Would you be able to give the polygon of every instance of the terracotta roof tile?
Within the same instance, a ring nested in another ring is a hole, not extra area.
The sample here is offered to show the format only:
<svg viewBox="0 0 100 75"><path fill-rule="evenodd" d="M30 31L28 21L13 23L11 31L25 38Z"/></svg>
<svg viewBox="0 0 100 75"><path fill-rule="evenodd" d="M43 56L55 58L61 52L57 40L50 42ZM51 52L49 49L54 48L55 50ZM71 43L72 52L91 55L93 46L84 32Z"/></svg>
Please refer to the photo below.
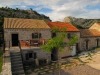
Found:
<svg viewBox="0 0 100 75"><path fill-rule="evenodd" d="M66 28L66 31L69 31L74 32L79 31L77 28L69 23L59 22L48 22L48 24L51 28L55 27L62 28Z"/></svg>
<svg viewBox="0 0 100 75"><path fill-rule="evenodd" d="M99 31L95 29L81 29L80 31L81 37L100 37L100 31Z"/></svg>
<svg viewBox="0 0 100 75"><path fill-rule="evenodd" d="M4 18L4 28L50 28L44 21L44 20L31 19L27 19L15 18Z"/></svg>

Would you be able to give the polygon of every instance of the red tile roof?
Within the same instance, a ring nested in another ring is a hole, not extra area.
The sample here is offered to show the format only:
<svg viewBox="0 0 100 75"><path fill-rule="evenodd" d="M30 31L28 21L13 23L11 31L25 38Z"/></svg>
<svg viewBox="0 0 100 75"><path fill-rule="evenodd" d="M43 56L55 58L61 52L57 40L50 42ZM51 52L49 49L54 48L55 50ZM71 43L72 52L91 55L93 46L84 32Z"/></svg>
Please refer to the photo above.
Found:
<svg viewBox="0 0 100 75"><path fill-rule="evenodd" d="M79 31L76 27L69 23L59 22L48 22L48 24L50 27L51 28L57 27L60 28L66 28L66 31L69 31L74 32Z"/></svg>
<svg viewBox="0 0 100 75"><path fill-rule="evenodd" d="M99 31L95 29L81 29L80 31L81 37L100 37L100 31Z"/></svg>

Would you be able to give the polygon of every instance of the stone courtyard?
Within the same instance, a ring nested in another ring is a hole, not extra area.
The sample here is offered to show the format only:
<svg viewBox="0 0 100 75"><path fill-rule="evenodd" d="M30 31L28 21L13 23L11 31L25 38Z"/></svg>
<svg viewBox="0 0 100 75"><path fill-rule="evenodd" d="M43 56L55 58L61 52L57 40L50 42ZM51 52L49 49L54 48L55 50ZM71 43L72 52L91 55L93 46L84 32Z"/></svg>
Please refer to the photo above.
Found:
<svg viewBox="0 0 100 75"><path fill-rule="evenodd" d="M99 59L100 55L100 48L96 48L98 49L86 52L83 52L77 56L76 57L72 57L68 58L61 62L60 63L61 63L60 68L60 75L100 75L100 59L99 61L100 57ZM58 63L52 63L52 64L44 66L38 67L33 68L34 66L32 68L32 63L30 66L31 66L30 68L29 66L29 65L25 66L26 71L26 75L58 75L59 73L59 66L57 65Z"/></svg>

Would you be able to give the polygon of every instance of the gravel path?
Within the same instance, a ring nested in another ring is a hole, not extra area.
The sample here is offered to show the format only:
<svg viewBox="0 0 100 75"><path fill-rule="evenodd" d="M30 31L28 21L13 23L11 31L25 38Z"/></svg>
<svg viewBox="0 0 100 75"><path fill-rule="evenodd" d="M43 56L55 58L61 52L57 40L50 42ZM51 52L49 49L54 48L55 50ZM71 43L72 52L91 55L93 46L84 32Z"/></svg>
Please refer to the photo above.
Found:
<svg viewBox="0 0 100 75"><path fill-rule="evenodd" d="M100 70L97 70L93 68L86 65L80 65L82 66L77 66L69 69L61 70L61 75L100 75ZM55 74L51 73L53 74L45 74L48 75L58 75L58 72L54 73Z"/></svg>

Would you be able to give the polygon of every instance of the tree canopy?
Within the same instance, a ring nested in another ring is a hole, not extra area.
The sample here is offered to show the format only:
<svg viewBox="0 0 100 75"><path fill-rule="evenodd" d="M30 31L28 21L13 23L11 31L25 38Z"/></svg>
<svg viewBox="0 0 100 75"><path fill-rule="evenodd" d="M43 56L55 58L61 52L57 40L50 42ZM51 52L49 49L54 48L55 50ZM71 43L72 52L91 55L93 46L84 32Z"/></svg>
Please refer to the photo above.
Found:
<svg viewBox="0 0 100 75"><path fill-rule="evenodd" d="M50 39L48 41L45 45L41 46L42 49L47 52L51 52L53 48L57 48L59 50L65 49L63 48L67 46L72 46L73 45L77 42L78 38L76 35L73 35L71 39L67 42L64 40L67 39L67 31L66 33L65 28L61 29L58 29L56 28L51 31L54 32L59 35L57 35L57 36Z"/></svg>

